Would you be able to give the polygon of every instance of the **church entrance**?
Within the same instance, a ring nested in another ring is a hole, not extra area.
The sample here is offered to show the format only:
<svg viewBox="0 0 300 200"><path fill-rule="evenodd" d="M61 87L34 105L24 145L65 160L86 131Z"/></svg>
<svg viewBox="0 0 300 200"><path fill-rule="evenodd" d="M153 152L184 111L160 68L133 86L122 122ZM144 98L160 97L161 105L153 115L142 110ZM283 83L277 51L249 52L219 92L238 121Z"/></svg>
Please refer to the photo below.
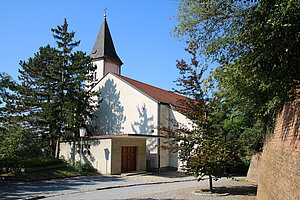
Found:
<svg viewBox="0 0 300 200"><path fill-rule="evenodd" d="M121 172L123 173L125 172L136 171L136 163L137 151L137 147L129 146L131 147L122 147L121 156Z"/></svg>

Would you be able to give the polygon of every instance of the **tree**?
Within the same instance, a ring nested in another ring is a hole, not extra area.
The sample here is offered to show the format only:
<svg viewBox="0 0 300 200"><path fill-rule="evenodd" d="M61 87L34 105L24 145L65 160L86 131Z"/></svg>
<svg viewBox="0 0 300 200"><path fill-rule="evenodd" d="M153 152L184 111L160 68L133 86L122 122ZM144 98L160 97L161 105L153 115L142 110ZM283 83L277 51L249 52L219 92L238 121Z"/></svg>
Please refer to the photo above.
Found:
<svg viewBox="0 0 300 200"><path fill-rule="evenodd" d="M81 51L72 52L73 48L79 45L81 41L72 41L76 32L68 32L68 26L66 18L63 25L51 30L54 33L53 36L56 40L57 46L59 49L60 61L59 65L61 78L61 82L57 85L60 91L60 101L62 104L60 112L61 118L65 118L65 121L61 121L60 126L61 131L59 132L58 141L59 142L63 132L64 132L64 138L72 138L76 137L75 133L78 133L79 128L86 126L86 122L93 117L93 107L91 103L91 96L96 94L90 90L92 86L84 83L93 79L91 73L95 70L91 63L91 58ZM58 145L57 157L59 157L59 147Z"/></svg>
<svg viewBox="0 0 300 200"><path fill-rule="evenodd" d="M260 151L262 148L264 135L272 131L278 110L283 103L299 96L299 82L300 74L299 59L300 5L299 1L291 0L277 0L273 1L263 0L252 1L204 0L181 0L177 17L178 22L174 31L174 36L187 41L196 43L198 47L197 52L198 59L205 58L219 65L206 81L208 88L213 88L213 95L219 99L218 108L218 115L223 116L221 122L222 130L235 137L238 142L240 155L244 160L256 151Z"/></svg>
<svg viewBox="0 0 300 200"><path fill-rule="evenodd" d="M0 75L0 130L0 158L25 157L36 155L38 154L38 152L40 141L35 140L31 132L27 131L24 127L23 119L20 113L20 109L16 103L18 100L18 93L16 89L18 84L8 75L2 72Z"/></svg>
<svg viewBox="0 0 300 200"><path fill-rule="evenodd" d="M300 28L299 24L300 2L293 0L280 0L270 1L266 0L250 1L233 1L223 0L219 1L197 0L182 0L177 14L178 24L175 28L175 35L186 40L195 41L199 46L199 54L209 57L212 61L220 64L216 71L215 79L219 85L218 87L226 101L230 101L234 104L239 104L242 112L252 112L266 126L266 130L273 126L273 120L277 113L278 108L286 101L293 97L297 96L296 92L300 75L299 60L299 34Z"/></svg>
<svg viewBox="0 0 300 200"><path fill-rule="evenodd" d="M17 89L20 94L19 104L25 108L23 112L28 123L28 127L35 133L36 137L41 137L48 142L49 149L52 156L56 151L56 157L59 157L59 144L62 139L78 138L78 132L79 128L85 126L86 121L92 117L92 111L93 107L88 102L93 93L89 89L85 87L85 81L92 79L88 72L93 70L90 57L80 51L73 52L74 48L79 45L80 41L72 41L76 32L68 32L68 24L65 18L64 24L52 30L55 39L57 43L57 48L50 47L50 45L40 48L33 58L29 58L28 61L20 61L21 66L19 79L21 83Z"/></svg>
<svg viewBox="0 0 300 200"><path fill-rule="evenodd" d="M58 132L59 131L57 126L60 119L58 108L60 104L57 97L58 93L57 89L59 80L56 76L59 72L56 64L59 59L58 52L55 48L50 47L50 44L44 47L40 47L39 52L35 53L33 58L29 58L28 61L20 61L21 69L19 70L20 76L19 75L20 84L17 88L17 92L20 93L18 103L22 110L24 122L28 123L27 128L29 132L34 132L36 137L42 137L48 144L48 151L53 156L56 148L56 140Z"/></svg>
<svg viewBox="0 0 300 200"><path fill-rule="evenodd" d="M201 0L181 0L176 18L178 22L174 30L174 36L187 41L188 46L187 50L192 56L191 65L182 60L177 65L183 78L176 80L183 89L176 91L182 94L187 95L195 99L183 103L181 111L197 125L192 131L184 127L176 130L166 129L167 135L172 138L171 142L173 149L178 150L181 158L186 164L187 169L197 176L205 174L212 175L216 177L225 172L226 164L226 156L228 161L233 161L237 154L243 158L256 151L260 151L262 147L263 135L271 131L278 108L286 101L297 96L297 91L300 74L299 61L299 31L300 2L293 0L282 0L270 1L266 0L256 1ZM202 81L205 68L203 64L207 60L219 65L206 80ZM205 89L212 89L210 95L205 98ZM204 68L198 67L199 62L196 60L201 60ZM221 174L216 170L221 169ZM212 168L217 165L220 168Z"/></svg>
<svg viewBox="0 0 300 200"><path fill-rule="evenodd" d="M213 191L212 179L217 179L223 176L229 176L229 167L235 164L236 160L235 149L235 143L229 138L227 133L221 130L221 119L218 114L218 99L208 94L204 87L204 82L203 75L207 68L208 67L202 65L197 59L197 53L198 45L193 42L188 42L189 46L186 50L192 56L190 64L183 60L177 62L177 66L182 76L176 81L178 86L181 88L175 92L191 97L190 99L182 100L181 102L181 107L177 110L182 113L190 119L193 123L193 128L190 129L182 125L175 129L165 127L161 127L164 135L168 138L166 148L168 148L179 153L179 157L184 164L185 162L184 169L196 176L200 181L205 175L209 175L209 181L210 191Z"/></svg>

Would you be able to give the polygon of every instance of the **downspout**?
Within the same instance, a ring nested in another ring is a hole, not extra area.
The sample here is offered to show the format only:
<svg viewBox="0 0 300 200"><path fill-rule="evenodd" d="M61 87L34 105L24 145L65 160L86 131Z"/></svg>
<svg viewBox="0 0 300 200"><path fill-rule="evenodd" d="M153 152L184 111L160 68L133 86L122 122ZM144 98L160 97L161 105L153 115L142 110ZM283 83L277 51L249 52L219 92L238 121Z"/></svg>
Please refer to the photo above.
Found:
<svg viewBox="0 0 300 200"><path fill-rule="evenodd" d="M158 155L157 159L158 165L157 164L158 170L159 173L160 171L160 144L161 140L160 142L160 137L158 137L157 146L158 146L157 149L157 157ZM161 104L162 103L158 102L158 127L159 127L161 123L160 124L161 120L161 115L160 117L161 111ZM160 136L160 131L158 128L157 135Z"/></svg>

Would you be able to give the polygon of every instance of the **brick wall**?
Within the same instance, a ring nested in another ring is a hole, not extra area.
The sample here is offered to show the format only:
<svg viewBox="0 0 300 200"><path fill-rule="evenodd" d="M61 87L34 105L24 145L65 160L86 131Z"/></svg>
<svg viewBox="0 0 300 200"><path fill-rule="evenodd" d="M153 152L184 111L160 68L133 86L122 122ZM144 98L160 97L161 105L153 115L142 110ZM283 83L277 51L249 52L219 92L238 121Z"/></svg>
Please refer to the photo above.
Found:
<svg viewBox="0 0 300 200"><path fill-rule="evenodd" d="M260 153L262 152L258 153L252 156L252 157L249 168L247 174L247 181L250 182L257 184L258 183L259 171L260 167L261 169L261 161L262 153Z"/></svg>
<svg viewBox="0 0 300 200"><path fill-rule="evenodd" d="M300 200L300 127L300 101L297 102L287 103L283 108L279 114L277 120L274 132L273 134L268 136L263 150L263 154L261 162L261 167L259 171L258 192L257 199L262 200Z"/></svg>

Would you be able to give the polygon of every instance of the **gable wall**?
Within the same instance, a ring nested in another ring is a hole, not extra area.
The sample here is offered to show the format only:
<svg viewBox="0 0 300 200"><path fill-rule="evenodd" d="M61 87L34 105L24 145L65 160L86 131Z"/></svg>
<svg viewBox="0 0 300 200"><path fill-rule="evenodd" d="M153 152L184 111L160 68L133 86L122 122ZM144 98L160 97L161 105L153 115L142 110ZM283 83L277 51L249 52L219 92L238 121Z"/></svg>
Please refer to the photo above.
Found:
<svg viewBox="0 0 300 200"><path fill-rule="evenodd" d="M131 134L136 134L157 135L157 131L158 119L157 120L158 112L158 106L156 102L130 86L123 81L111 74L108 74L99 82L95 88L95 90L100 92L98 99L102 101L99 105L100 107L96 110L96 114L98 118L95 120L94 125L97 125L97 129L96 134L102 135L103 134L120 134L124 133Z"/></svg>

